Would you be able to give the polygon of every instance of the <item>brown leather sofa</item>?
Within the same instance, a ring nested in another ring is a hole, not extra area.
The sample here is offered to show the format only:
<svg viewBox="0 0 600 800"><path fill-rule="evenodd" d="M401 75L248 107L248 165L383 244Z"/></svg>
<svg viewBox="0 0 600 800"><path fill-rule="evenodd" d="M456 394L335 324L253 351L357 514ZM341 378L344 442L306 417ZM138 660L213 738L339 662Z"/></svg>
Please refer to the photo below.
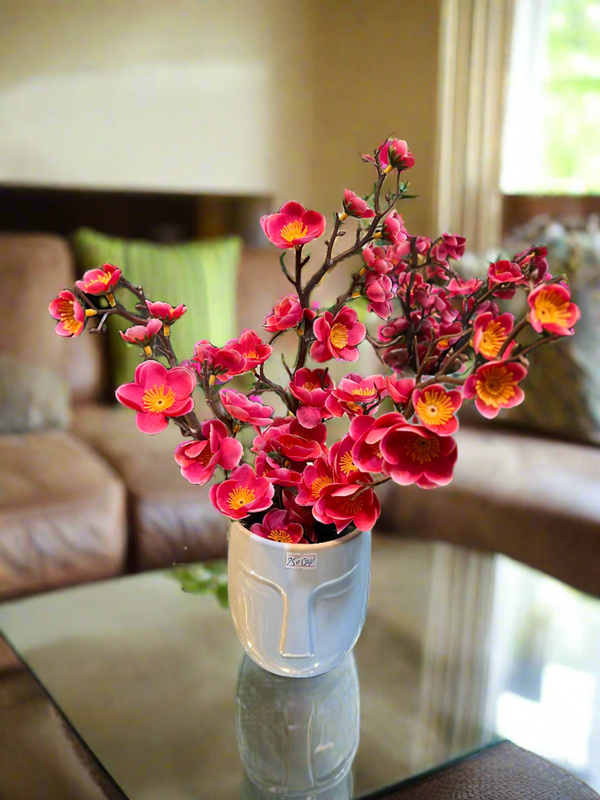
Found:
<svg viewBox="0 0 600 800"><path fill-rule="evenodd" d="M106 387L106 362L102 338L87 334L69 342L55 335L45 308L58 289L72 284L75 270L71 251L64 238L42 235L0 235L0 352L55 369L68 380L72 394L72 429L0 436L0 598L19 595L134 571L225 555L226 522L209 504L207 487L192 486L182 479L171 455L180 435L173 426L159 436L142 436L135 427L132 414L111 403ZM459 460L452 485L430 492L415 488L383 487L380 529L406 536L448 541L511 556L586 591L600 596L600 449L487 428L465 428L459 435ZM289 287L280 271L274 251L245 251L239 271L238 300L239 327L261 327L266 311Z"/></svg>

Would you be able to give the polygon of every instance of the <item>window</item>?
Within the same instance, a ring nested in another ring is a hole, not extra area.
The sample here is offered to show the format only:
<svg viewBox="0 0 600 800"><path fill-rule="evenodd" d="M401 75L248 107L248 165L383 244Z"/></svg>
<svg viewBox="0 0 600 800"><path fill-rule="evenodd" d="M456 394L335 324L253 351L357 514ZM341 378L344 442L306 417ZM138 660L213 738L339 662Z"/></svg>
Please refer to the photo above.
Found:
<svg viewBox="0 0 600 800"><path fill-rule="evenodd" d="M517 0L514 24L503 146L501 188L504 194L600 194L600 0Z"/></svg>

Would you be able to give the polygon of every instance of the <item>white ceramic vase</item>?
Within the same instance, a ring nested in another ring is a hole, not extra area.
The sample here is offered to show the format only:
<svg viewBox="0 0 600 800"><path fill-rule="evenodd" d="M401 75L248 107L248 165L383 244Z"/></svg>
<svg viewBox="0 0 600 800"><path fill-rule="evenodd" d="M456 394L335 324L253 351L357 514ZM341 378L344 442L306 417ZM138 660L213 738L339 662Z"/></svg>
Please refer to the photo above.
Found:
<svg viewBox="0 0 600 800"><path fill-rule="evenodd" d="M326 672L336 667L353 648L361 632L366 615L370 581L371 533L356 531L333 541L316 544L287 544L266 539L252 534L238 522L233 522L229 530L228 580L231 612L238 637L249 656L263 668L275 674L290 677L312 677Z"/></svg>

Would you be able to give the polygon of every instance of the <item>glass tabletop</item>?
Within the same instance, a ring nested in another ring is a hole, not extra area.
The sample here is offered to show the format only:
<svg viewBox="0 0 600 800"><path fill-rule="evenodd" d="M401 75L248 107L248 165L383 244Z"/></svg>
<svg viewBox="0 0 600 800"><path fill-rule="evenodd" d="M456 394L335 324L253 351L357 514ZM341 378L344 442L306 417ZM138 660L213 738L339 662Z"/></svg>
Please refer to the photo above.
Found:
<svg viewBox="0 0 600 800"><path fill-rule="evenodd" d="M599 788L600 718L600 602L511 561L442 544L414 543L381 536L374 537L372 583L367 623L354 652L337 669L317 678L295 679L272 676L244 656L228 613L212 597L184 594L170 571L141 574L7 603L0 607L0 629L67 718L71 728L130 800L230 800L287 797L349 800L433 768L500 738L510 738L573 771L594 787ZM0 656L0 702L4 735L28 743L41 736L40 718L10 713L15 704L7 701L7 674ZM11 798L0 778L0 796Z"/></svg>

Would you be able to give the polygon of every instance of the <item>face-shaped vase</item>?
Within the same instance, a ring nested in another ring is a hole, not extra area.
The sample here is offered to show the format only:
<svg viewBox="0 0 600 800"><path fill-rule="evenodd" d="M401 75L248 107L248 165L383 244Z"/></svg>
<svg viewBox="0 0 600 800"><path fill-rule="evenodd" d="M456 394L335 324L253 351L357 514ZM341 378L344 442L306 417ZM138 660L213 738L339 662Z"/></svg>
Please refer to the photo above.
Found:
<svg viewBox="0 0 600 800"><path fill-rule="evenodd" d="M354 657L351 653L337 667L326 674L300 681L273 675L260 668L246 656L241 665L236 696L236 731L239 751L244 767L245 776L242 791L242 800L265 800L270 797L324 800L348 800L352 795L351 767L358 746L360 714L359 685Z"/></svg>
<svg viewBox="0 0 600 800"><path fill-rule="evenodd" d="M311 545L295 545L272 541L253 535L238 522L230 526L228 563L230 608L238 638L248 654L257 664L275 674L290 677L307 677L321 674L338 665L354 646L362 629L367 609L370 575L371 533L357 531L330 542Z"/></svg>

